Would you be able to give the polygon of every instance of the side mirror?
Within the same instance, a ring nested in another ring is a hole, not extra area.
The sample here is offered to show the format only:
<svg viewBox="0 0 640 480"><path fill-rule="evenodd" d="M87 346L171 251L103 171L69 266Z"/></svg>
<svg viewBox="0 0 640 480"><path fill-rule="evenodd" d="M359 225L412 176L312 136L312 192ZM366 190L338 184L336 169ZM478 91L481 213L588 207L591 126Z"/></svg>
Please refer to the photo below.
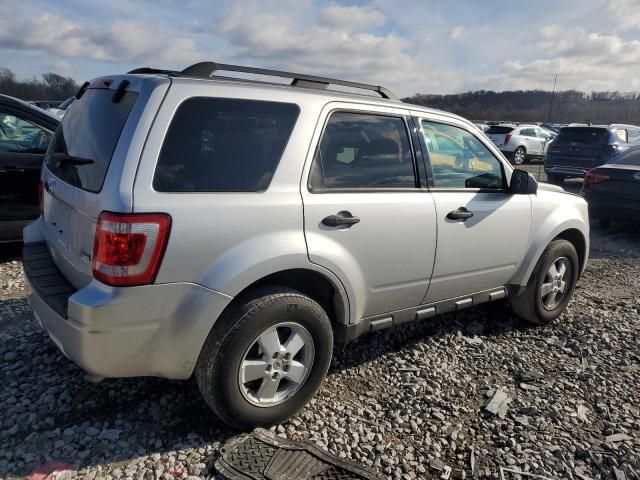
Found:
<svg viewBox="0 0 640 480"><path fill-rule="evenodd" d="M509 192L513 194L523 194L525 195L536 194L538 187L538 183L532 175L523 170L516 169L513 170L509 186Z"/></svg>

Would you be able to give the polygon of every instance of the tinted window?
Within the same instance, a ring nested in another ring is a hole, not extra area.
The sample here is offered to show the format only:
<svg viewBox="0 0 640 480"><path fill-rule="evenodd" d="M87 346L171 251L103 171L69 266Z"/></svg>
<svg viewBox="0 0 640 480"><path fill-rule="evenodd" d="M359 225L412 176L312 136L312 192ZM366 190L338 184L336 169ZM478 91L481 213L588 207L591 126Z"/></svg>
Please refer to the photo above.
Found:
<svg viewBox="0 0 640 480"><path fill-rule="evenodd" d="M503 177L501 165L497 158L472 134L461 128L448 125L430 122L423 120L421 125L433 172L435 188L482 188L499 189L503 188Z"/></svg>
<svg viewBox="0 0 640 480"><path fill-rule="evenodd" d="M609 139L610 134L609 130L605 128L583 127L566 127L561 129L560 133L556 138L556 143L572 143L595 144L607 144Z"/></svg>
<svg viewBox="0 0 640 480"><path fill-rule="evenodd" d="M413 158L405 124L403 118L344 112L331 114L315 156L310 179L310 187L317 188L411 188L416 186Z"/></svg>
<svg viewBox="0 0 640 480"><path fill-rule="evenodd" d="M492 126L485 132L487 135L494 134L506 134L511 132L515 129L513 127L505 126Z"/></svg>
<svg viewBox="0 0 640 480"><path fill-rule="evenodd" d="M285 148L299 113L299 108L295 104L236 99L194 97L183 102L174 115L160 153L153 183L155 190L165 192L250 192L263 191L268 187Z"/></svg>
<svg viewBox="0 0 640 480"><path fill-rule="evenodd" d="M0 152L23 153L45 153L52 136L52 132L33 123L8 113L4 113L0 111Z"/></svg>
<svg viewBox="0 0 640 480"><path fill-rule="evenodd" d="M115 91L106 89L88 89L80 99L74 102L74 106L64 118L63 122L58 127L45 158L46 165L55 175L66 182L83 189L94 192L99 191L102 187L112 156L125 123L137 96L135 92L126 92L121 100L116 103L111 101Z"/></svg>

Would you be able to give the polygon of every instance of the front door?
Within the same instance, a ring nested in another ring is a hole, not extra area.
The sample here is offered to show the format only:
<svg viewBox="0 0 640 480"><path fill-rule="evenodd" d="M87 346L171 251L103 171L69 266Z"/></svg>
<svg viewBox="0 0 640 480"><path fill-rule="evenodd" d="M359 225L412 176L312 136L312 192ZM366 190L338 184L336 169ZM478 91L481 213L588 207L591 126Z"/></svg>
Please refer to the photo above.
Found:
<svg viewBox="0 0 640 480"><path fill-rule="evenodd" d="M436 258L432 279L424 304L479 292L507 284L519 268L528 244L531 224L531 201L528 195L514 195L506 192L505 165L484 143L480 138L462 125L422 118L419 121L423 133L424 145L429 157L428 165L432 174L432 191L436 206L438 232Z"/></svg>
<svg viewBox="0 0 640 480"><path fill-rule="evenodd" d="M426 188L420 186L406 118L407 112L401 109L387 108L384 113L369 113L360 105L347 105L337 111L334 104L332 111L325 111L319 121L324 127L317 145L308 176L304 175L301 187L304 206L305 234L310 261L328 268L344 281L355 305L355 322L361 318L418 305L426 293L433 267L436 241L435 208L432 196Z"/></svg>
<svg viewBox="0 0 640 480"><path fill-rule="evenodd" d="M38 194L38 186L43 158L52 134L51 131L22 118L16 113L0 110L0 221L6 222L1 235L7 236L3 240L12 240L20 238L22 226L39 215Z"/></svg>

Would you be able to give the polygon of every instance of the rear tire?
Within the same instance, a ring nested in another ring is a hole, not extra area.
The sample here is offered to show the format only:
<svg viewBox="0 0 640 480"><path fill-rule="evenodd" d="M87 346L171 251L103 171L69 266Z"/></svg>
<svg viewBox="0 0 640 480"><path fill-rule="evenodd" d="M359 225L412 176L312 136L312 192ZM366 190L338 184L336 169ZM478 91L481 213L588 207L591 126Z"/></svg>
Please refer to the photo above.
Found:
<svg viewBox="0 0 640 480"><path fill-rule="evenodd" d="M513 163L516 165L521 165L525 163L527 159L526 153L526 149L521 146L517 148L516 149L513 154Z"/></svg>
<svg viewBox="0 0 640 480"><path fill-rule="evenodd" d="M573 295L579 274L579 261L575 247L567 240L559 239L551 242L540 257L523 293L510 299L511 308L516 315L528 322L540 325L549 323L558 318L567 306Z"/></svg>
<svg viewBox="0 0 640 480"><path fill-rule="evenodd" d="M333 349L333 330L325 311L312 299L294 290L282 287L264 287L236 299L218 321L207 337L195 369L195 377L202 396L216 415L229 425L241 430L278 423L292 416L308 402L317 391L329 368Z"/></svg>

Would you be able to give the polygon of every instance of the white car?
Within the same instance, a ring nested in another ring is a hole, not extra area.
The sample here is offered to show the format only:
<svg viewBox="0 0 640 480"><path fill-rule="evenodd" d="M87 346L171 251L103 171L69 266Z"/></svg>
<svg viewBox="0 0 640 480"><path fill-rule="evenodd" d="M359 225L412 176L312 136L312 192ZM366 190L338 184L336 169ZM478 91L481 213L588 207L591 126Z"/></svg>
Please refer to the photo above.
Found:
<svg viewBox="0 0 640 480"><path fill-rule="evenodd" d="M519 165L532 158L543 159L546 153L547 147L556 134L551 131L535 125L514 125L503 124L491 126L485 133L489 138L514 164Z"/></svg>
<svg viewBox="0 0 640 480"><path fill-rule="evenodd" d="M47 112L54 116L59 120L61 120L67 112L69 107L74 103L75 97L70 97L67 99L56 108L51 108L47 109Z"/></svg>

